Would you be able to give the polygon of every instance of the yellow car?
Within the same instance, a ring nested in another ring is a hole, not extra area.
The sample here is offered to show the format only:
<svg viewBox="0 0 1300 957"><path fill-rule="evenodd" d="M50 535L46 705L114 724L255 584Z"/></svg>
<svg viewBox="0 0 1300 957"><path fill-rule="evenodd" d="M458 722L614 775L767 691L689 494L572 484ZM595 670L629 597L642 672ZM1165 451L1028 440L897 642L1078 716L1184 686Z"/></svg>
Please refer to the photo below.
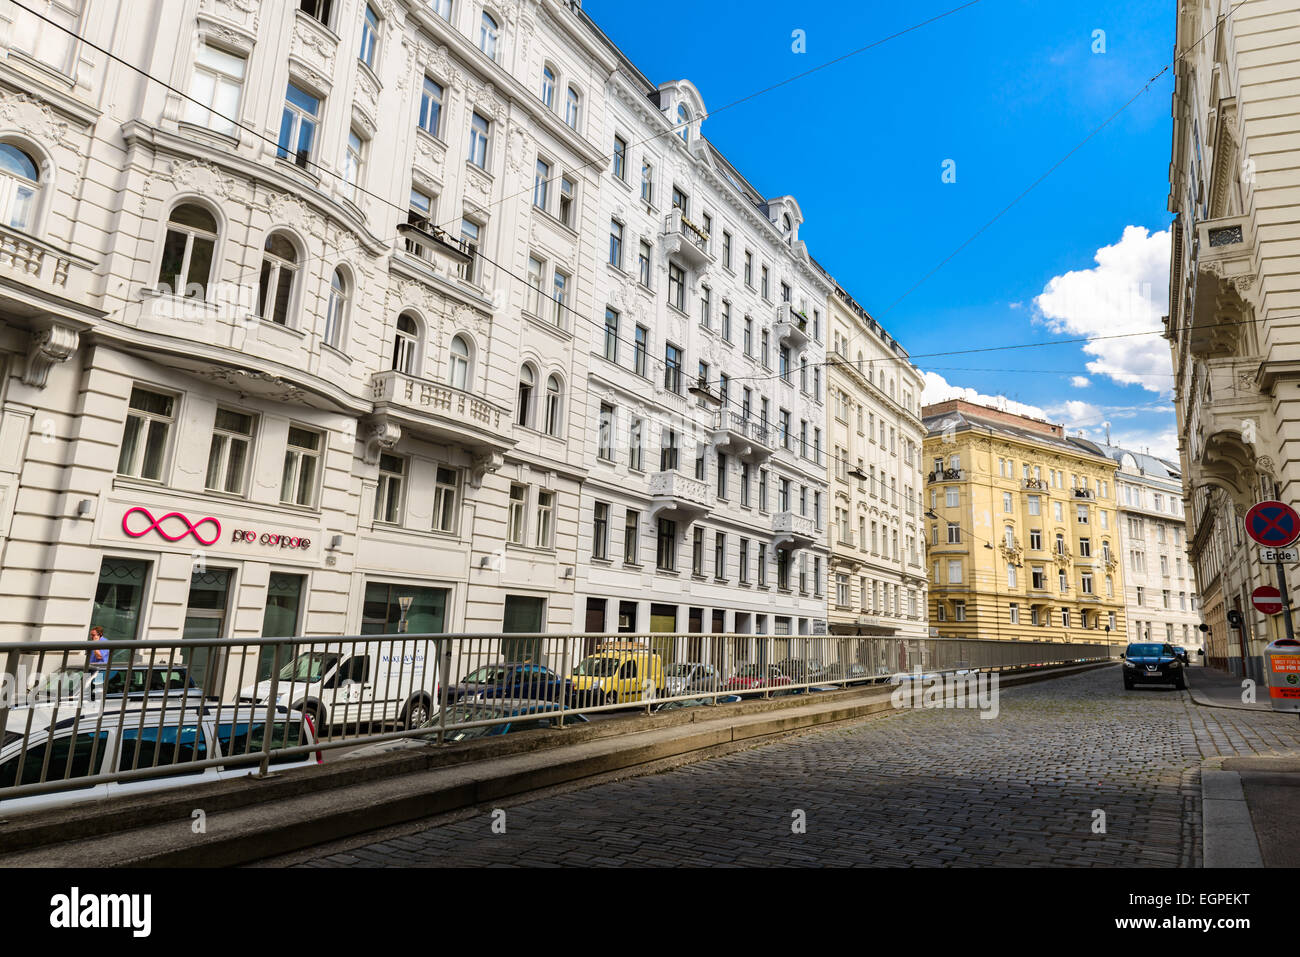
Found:
<svg viewBox="0 0 1300 957"><path fill-rule="evenodd" d="M595 653L582 660L570 677L573 699L580 705L600 705L653 700L666 690L666 679L661 657L646 646L632 643L611 643L598 646Z"/></svg>

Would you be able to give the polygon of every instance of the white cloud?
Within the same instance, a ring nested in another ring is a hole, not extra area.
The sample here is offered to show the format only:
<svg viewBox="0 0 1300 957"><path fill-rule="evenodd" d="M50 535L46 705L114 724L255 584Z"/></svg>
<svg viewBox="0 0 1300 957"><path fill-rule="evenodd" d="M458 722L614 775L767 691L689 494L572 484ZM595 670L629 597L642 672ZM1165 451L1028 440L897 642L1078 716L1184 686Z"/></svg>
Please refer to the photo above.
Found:
<svg viewBox="0 0 1300 957"><path fill-rule="evenodd" d="M927 405L955 398L963 399L975 403L1003 409L1007 411L1043 419L1048 417L1046 412L1039 407L1021 403L1003 396L982 394L972 388L953 385L947 382L941 375L931 372L924 372L924 388L922 398L923 405Z"/></svg>
<svg viewBox="0 0 1300 957"><path fill-rule="evenodd" d="M1082 376L1073 376L1071 379L1071 385L1075 388L1087 388L1091 385L1091 381L1088 377Z"/></svg>
<svg viewBox="0 0 1300 957"><path fill-rule="evenodd" d="M1159 333L1167 302L1170 231L1151 233L1144 227L1127 225L1118 243L1097 250L1095 268L1072 271L1052 278L1033 302L1053 332L1079 336L1111 336L1148 330ZM1093 375L1105 375L1122 384L1137 384L1154 393L1170 391L1171 358L1167 342L1159 335L1097 340L1083 345L1085 353L1097 357L1086 366Z"/></svg>

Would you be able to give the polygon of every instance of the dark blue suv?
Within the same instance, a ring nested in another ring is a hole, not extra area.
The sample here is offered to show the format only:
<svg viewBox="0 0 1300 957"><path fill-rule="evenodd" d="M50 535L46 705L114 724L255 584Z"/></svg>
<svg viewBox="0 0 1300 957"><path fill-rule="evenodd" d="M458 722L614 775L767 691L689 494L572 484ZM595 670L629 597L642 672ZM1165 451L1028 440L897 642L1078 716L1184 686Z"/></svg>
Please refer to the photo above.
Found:
<svg viewBox="0 0 1300 957"><path fill-rule="evenodd" d="M1131 690L1139 683L1171 683L1179 690L1185 689L1184 665L1173 645L1165 643L1131 643L1127 647L1122 660L1123 681L1125 690Z"/></svg>

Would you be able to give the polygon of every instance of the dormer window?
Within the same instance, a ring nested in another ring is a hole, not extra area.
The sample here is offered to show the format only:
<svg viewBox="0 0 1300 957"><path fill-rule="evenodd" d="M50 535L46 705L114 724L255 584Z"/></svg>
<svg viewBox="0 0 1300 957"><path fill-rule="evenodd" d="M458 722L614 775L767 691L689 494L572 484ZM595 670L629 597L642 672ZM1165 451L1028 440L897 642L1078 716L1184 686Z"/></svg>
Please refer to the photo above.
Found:
<svg viewBox="0 0 1300 957"><path fill-rule="evenodd" d="M789 214L784 214L782 220L782 228L783 234L788 245L792 245L793 237L793 225L792 220Z"/></svg>
<svg viewBox="0 0 1300 957"><path fill-rule="evenodd" d="M679 104L677 112L678 132L683 141L689 143L689 134L690 114L688 108L683 104Z"/></svg>

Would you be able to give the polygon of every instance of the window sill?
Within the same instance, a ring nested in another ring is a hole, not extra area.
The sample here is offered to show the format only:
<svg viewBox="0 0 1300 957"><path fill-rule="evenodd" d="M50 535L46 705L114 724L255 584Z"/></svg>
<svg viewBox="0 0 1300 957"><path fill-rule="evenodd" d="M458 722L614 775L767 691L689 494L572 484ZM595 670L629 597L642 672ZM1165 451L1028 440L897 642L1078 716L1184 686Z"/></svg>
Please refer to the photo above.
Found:
<svg viewBox="0 0 1300 957"><path fill-rule="evenodd" d="M238 134L225 134L207 127L181 120L177 122L177 129L179 133L189 136L193 136L203 140L209 140L211 144L232 150L236 150L241 142Z"/></svg>
<svg viewBox="0 0 1300 957"><path fill-rule="evenodd" d="M286 174L301 180L314 188L319 189L320 185L320 177L310 172L308 168L302 166L286 158L276 155L275 166ZM314 161L309 156L308 161L309 167Z"/></svg>

